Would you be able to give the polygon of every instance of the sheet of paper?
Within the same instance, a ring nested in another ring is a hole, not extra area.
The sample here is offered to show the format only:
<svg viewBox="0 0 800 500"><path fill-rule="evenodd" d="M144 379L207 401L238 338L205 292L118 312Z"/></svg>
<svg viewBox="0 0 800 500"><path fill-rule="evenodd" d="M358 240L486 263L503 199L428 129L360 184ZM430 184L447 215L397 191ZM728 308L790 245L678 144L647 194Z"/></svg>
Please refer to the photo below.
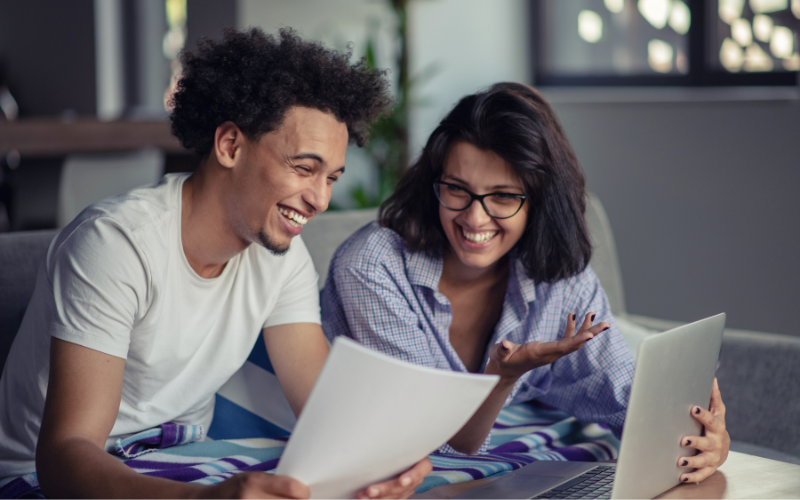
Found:
<svg viewBox="0 0 800 500"><path fill-rule="evenodd" d="M358 491L368 485L388 479L407 469L446 442L467 422L489 394L498 381L498 376L468 374L421 367L374 352L349 339L337 337L321 374L298 420L275 473L296 478L310 487L312 498L353 498Z"/></svg>

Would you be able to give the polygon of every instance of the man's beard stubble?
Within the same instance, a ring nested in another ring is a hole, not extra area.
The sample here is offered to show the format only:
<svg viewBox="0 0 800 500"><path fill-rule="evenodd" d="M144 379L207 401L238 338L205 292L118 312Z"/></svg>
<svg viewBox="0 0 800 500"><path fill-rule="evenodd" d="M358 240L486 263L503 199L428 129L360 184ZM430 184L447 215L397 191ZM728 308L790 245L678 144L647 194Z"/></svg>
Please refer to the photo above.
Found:
<svg viewBox="0 0 800 500"><path fill-rule="evenodd" d="M285 246L281 246L276 243L271 239L267 233L262 230L258 232L257 236L259 243L274 255L277 256L281 256L285 255L288 251L290 247L291 242Z"/></svg>

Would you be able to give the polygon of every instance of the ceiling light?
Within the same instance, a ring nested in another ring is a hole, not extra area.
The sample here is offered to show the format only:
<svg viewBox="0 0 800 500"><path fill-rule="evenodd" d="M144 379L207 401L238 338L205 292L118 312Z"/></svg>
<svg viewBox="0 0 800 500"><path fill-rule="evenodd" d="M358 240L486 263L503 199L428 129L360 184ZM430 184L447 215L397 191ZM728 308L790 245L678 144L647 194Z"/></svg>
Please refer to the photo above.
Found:
<svg viewBox="0 0 800 500"><path fill-rule="evenodd" d="M688 32L691 24L691 13L687 5L682 0L678 0L673 2L669 18L669 25L678 33L684 35Z"/></svg>
<svg viewBox="0 0 800 500"><path fill-rule="evenodd" d="M671 0L639 0L638 5L638 10L647 21L657 29L661 29L665 27L667 23L670 14Z"/></svg>
<svg viewBox="0 0 800 500"><path fill-rule="evenodd" d="M730 25L735 19L741 18L745 0L719 0L718 7L718 12L721 19Z"/></svg>
<svg viewBox="0 0 800 500"><path fill-rule="evenodd" d="M763 13L769 13L778 11L786 9L788 6L788 0L750 0L749 2L750 6L754 13L758 14Z"/></svg>
<svg viewBox="0 0 800 500"><path fill-rule="evenodd" d="M672 68L673 50L672 46L666 42L658 39L653 39L648 42L648 62L652 69L660 73L666 73L670 72Z"/></svg>
<svg viewBox="0 0 800 500"><path fill-rule="evenodd" d="M752 33L749 21L745 19L735 19L731 25L731 34L733 39L742 46L745 47L752 43Z"/></svg>
<svg viewBox="0 0 800 500"><path fill-rule="evenodd" d="M781 26L777 26L773 28L770 43L770 50L774 56L782 59L791 57L793 50L794 36L791 29Z"/></svg>
<svg viewBox="0 0 800 500"><path fill-rule="evenodd" d="M761 72L772 71L773 67L773 63L771 57L757 44L751 44L745 51L744 69L749 72Z"/></svg>
<svg viewBox="0 0 800 500"><path fill-rule="evenodd" d="M617 13L621 12L624 8L624 0L604 0L605 5L608 10L613 13Z"/></svg>
<svg viewBox="0 0 800 500"><path fill-rule="evenodd" d="M590 10L582 10L578 16L578 33L582 39L590 43L596 43L602 38L603 26L602 18L595 12Z"/></svg>
<svg viewBox="0 0 800 500"><path fill-rule="evenodd" d="M739 72L744 62L744 54L741 47L734 41L730 38L726 38L722 44L720 52L720 61L724 68L731 72Z"/></svg>
<svg viewBox="0 0 800 500"><path fill-rule="evenodd" d="M773 22L771 16L760 14L754 17L753 22L753 32L756 39L763 42L768 43L770 40L773 27Z"/></svg>
<svg viewBox="0 0 800 500"><path fill-rule="evenodd" d="M790 71L800 71L800 55L796 51L791 57L783 60L783 65L785 70Z"/></svg>

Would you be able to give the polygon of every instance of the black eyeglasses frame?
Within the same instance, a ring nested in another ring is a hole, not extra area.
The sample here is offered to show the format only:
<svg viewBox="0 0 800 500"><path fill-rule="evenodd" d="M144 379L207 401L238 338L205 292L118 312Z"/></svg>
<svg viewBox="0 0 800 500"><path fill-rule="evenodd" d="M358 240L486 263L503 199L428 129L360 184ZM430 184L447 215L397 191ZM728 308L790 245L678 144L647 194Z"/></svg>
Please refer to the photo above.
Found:
<svg viewBox="0 0 800 500"><path fill-rule="evenodd" d="M432 186L437 199L441 205L450 210L455 211L463 211L468 209L475 200L479 201L485 212L492 218L501 220L510 218L516 215L520 210L524 204L528 196L514 193L500 192L493 192L481 195L476 194L459 185L438 180L433 182ZM520 205L514 213L505 217L499 217L492 215L486 206L484 200L486 197L500 194L514 196L520 199ZM441 199L436 185L441 185L452 186L462 190L470 196L470 201L464 208L458 209L447 206Z"/></svg>

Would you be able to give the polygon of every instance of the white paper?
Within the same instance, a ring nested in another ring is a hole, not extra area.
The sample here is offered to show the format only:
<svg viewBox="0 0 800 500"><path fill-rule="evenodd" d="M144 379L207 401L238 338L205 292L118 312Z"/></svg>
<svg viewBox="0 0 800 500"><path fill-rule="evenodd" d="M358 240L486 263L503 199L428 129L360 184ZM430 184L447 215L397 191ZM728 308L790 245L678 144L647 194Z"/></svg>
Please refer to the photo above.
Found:
<svg viewBox="0 0 800 500"><path fill-rule="evenodd" d="M469 374L421 367L374 352L349 339L337 337L319 378L300 416L279 463L276 474L292 476L310 487L312 498L353 498L357 492L367 486L390 478L406 470L445 443L463 427L487 397L498 380L498 376Z"/></svg>

